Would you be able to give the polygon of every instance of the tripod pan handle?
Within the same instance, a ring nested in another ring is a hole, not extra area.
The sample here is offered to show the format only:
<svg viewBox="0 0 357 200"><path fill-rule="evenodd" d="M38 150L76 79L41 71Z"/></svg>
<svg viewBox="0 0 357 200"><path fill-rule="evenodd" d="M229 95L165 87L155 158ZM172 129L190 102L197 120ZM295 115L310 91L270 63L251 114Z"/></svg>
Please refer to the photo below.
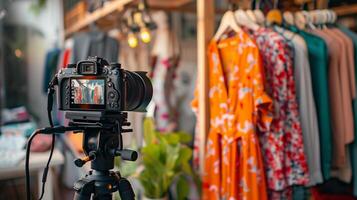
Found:
<svg viewBox="0 0 357 200"><path fill-rule="evenodd" d="M136 161L138 157L138 153L135 151L127 149L122 149L124 150L115 150L115 156L122 156L120 157L124 160L132 161Z"/></svg>

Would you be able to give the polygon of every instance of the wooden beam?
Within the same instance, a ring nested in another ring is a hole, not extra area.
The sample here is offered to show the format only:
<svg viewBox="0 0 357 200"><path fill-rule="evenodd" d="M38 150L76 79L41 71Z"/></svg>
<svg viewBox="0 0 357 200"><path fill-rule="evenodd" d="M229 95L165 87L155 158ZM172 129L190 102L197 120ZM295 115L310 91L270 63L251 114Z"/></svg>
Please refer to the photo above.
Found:
<svg viewBox="0 0 357 200"><path fill-rule="evenodd" d="M190 0L176 0L172 1L164 0L149 0L147 1L149 8L160 8L164 10L169 9L173 9L181 7L194 1Z"/></svg>
<svg viewBox="0 0 357 200"><path fill-rule="evenodd" d="M333 9L331 10L334 10L338 16L343 16L357 14L357 4L353 4L349 5L345 5L331 8Z"/></svg>
<svg viewBox="0 0 357 200"><path fill-rule="evenodd" d="M200 138L199 145L199 159L200 171L201 175L203 174L205 153L206 135L208 134L210 121L209 118L209 101L208 97L209 87L208 61L207 54L207 49L209 42L213 36L214 30L214 19L215 15L214 8L214 0L197 0L197 44L198 78L199 112L198 120L199 126L199 131L198 133Z"/></svg>
<svg viewBox="0 0 357 200"><path fill-rule="evenodd" d="M134 0L114 0L116 1L107 2L103 7L98 9L92 13L86 15L84 19L80 21L79 21L70 27L66 30L65 35L66 38L73 34L74 33L79 31L92 23L93 23L117 11L119 11L123 10L124 6L132 2Z"/></svg>

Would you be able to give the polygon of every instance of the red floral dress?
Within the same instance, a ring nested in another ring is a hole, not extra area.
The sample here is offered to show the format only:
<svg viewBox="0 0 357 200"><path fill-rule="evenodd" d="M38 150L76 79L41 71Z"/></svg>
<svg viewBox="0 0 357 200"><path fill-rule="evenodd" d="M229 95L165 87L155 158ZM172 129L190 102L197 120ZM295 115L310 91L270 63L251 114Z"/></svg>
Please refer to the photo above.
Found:
<svg viewBox="0 0 357 200"><path fill-rule="evenodd" d="M274 114L269 133L264 133L259 136L263 153L265 167L267 178L268 188L275 191L282 191L292 185L303 185L307 184L309 180L307 163L304 152L302 129L300 124L298 107L295 88L295 83L293 73L293 50L286 40L282 36L275 32L261 27L258 31L250 32L250 36L255 39L261 54L266 77L266 85L267 93L273 98Z"/></svg>

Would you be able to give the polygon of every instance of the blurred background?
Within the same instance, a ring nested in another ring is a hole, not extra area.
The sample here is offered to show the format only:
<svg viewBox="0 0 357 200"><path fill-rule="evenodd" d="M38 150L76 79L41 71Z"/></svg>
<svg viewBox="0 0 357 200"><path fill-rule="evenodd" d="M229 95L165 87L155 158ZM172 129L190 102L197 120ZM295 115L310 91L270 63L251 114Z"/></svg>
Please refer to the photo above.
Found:
<svg viewBox="0 0 357 200"><path fill-rule="evenodd" d="M47 85L56 72L71 63L75 63L94 55L105 58L110 62L120 62L124 69L134 71L146 71L151 79L154 87L154 96L147 113L129 113L129 120L132 124L133 132L123 134L125 147L156 156L157 152L149 152L156 148L164 157L165 162L170 157L179 157L184 159L174 161L175 165L170 168L165 164L155 166L155 160L144 161L141 156L137 162L128 162L117 159L115 169L119 169L123 176L129 177L138 199L202 199L202 164L205 140L195 141L198 135L207 135L208 131L198 126L196 116L191 107L199 72L208 72L200 69L207 68L207 45L221 21L223 14L232 9L253 10L261 10L265 16L272 9L295 12L306 10L330 9L336 13L338 18L335 24L342 24L352 31L357 31L357 2L353 0L345 1L300 1L296 0L266 1L190 0L0 0L0 170L0 199L25 199L24 163L26 140L36 128L49 126L46 109L47 99ZM82 134L67 133L58 137L54 153L43 199L72 199L74 192L72 188L74 182L91 169L88 164L78 169L73 163L73 159L83 157ZM31 149L30 169L31 173L32 198L37 199L42 192L41 185L42 173L47 161L51 144L51 137L41 135L36 138ZM356 199L352 194L353 187L357 190L353 178L347 182L331 183L324 179L328 187L340 187L336 194L347 194L346 199ZM54 104L53 117L56 125L67 125L68 121ZM308 199L312 195L310 191L311 185L300 195L301 199ZM179 150L170 152L168 147L157 143L171 145ZM327 195L327 199L342 199L337 196ZM154 136L155 142L151 141L148 135ZM162 184L162 179L167 180L169 184ZM115 198L120 199L116 193Z"/></svg>

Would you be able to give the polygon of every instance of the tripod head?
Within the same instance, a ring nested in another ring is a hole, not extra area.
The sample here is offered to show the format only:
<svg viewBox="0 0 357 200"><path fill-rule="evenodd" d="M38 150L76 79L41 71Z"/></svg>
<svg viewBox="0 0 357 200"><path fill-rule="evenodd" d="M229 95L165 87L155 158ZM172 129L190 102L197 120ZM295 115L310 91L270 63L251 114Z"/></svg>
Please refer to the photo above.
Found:
<svg viewBox="0 0 357 200"><path fill-rule="evenodd" d="M128 132L132 132L132 129L125 129L122 127L130 126L130 122L127 121L127 113L125 112L106 114L99 112L66 112L66 117L72 121L69 124L70 127L86 127L83 131L83 139L82 148L87 157L76 159L74 162L77 167L82 167L86 162L91 161L91 169L101 171L109 170L114 168L114 158L119 155L124 160L135 161L138 156L137 152L129 149L123 149L122 133Z"/></svg>
<svg viewBox="0 0 357 200"><path fill-rule="evenodd" d="M81 167L86 163L90 161L92 170L81 179L74 184L74 188L76 191L74 198L76 200L85 200L90 199L93 193L94 199L111 199L112 193L118 191L122 200L133 200L135 196L130 184L125 178L121 177L120 172L109 171L114 168L114 157L119 156L124 160L135 161L138 156L137 152L129 149L123 149L122 133L127 132L132 132L132 129L126 129L122 128L131 125L127 120L127 112L113 113L91 112L66 112L66 118L70 119L69 127L82 127L77 130L82 130L83 134L83 141L82 146L86 157L76 159L74 162L77 167Z"/></svg>

